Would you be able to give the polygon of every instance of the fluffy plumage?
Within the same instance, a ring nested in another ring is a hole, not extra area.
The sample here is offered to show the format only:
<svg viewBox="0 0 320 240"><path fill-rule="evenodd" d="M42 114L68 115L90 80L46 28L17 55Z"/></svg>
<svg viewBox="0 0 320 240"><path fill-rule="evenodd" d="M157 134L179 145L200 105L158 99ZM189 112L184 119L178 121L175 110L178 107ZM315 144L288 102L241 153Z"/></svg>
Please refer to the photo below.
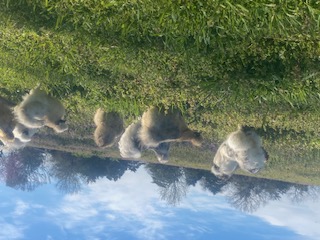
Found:
<svg viewBox="0 0 320 240"><path fill-rule="evenodd" d="M197 132L190 130L184 120L181 114L178 110L172 109L167 112L156 107L152 107L142 115L141 124L141 129L139 133L139 137L144 145L148 147L157 147L160 143L169 142L178 142L187 141L191 143L196 146L201 146L202 140L201 135Z"/></svg>
<svg viewBox="0 0 320 240"><path fill-rule="evenodd" d="M123 123L123 121L121 117L118 113L114 112L109 112L107 113L100 108L96 111L94 118L94 122L96 126L96 128L94 134L94 139L96 144L100 147L111 147L117 140L120 137L124 130Z"/></svg>
<svg viewBox="0 0 320 240"><path fill-rule="evenodd" d="M222 143L217 152L213 160L213 166L211 170L215 175L219 177L224 176L231 176L234 171L239 167L242 169L251 173L256 173L260 171L264 166L268 158L268 154L262 146L262 142L260 138L253 128L248 127L244 126L239 126L238 130L232 133L228 136L226 141Z"/></svg>
<svg viewBox="0 0 320 240"><path fill-rule="evenodd" d="M13 131L14 137L18 139L22 142L27 142L31 141L31 140L33 136L37 131L37 129L33 128L28 128L20 123L17 123Z"/></svg>
<svg viewBox="0 0 320 240"><path fill-rule="evenodd" d="M0 138L5 141L9 141L14 139L13 130L15 126L16 122L15 124L14 116L12 112L11 106L6 103L7 102L0 101Z"/></svg>
<svg viewBox="0 0 320 240"><path fill-rule="evenodd" d="M141 126L141 122L139 121L140 122L130 124L125 130L120 139L119 144L119 148L121 157L126 158L134 158L136 159L141 157L141 150L140 141L138 137L138 132Z"/></svg>
<svg viewBox="0 0 320 240"><path fill-rule="evenodd" d="M0 139L3 143L5 149L11 150L20 148L24 147L26 142L29 142L36 131L36 129L30 129L23 125L17 122L14 116L13 112L13 108L14 104L4 98L0 97Z"/></svg>
<svg viewBox="0 0 320 240"><path fill-rule="evenodd" d="M41 90L37 87L28 94L23 97L23 101L14 108L14 113L18 122L19 122L29 128L40 128L44 126L47 126L53 129L59 133L67 130L68 129L63 118L65 114L65 109L60 101L50 96L45 92Z"/></svg>
<svg viewBox="0 0 320 240"><path fill-rule="evenodd" d="M163 143L159 144L156 146L147 146L143 145L142 140L141 142L139 131L140 133L141 127L141 121L139 120L138 122L130 124L126 129L122 136L121 137L119 143L119 148L121 157L126 158L136 158L136 159L141 157L141 152L148 149L153 150L157 158L160 163L164 163L168 162L169 154L170 143Z"/></svg>

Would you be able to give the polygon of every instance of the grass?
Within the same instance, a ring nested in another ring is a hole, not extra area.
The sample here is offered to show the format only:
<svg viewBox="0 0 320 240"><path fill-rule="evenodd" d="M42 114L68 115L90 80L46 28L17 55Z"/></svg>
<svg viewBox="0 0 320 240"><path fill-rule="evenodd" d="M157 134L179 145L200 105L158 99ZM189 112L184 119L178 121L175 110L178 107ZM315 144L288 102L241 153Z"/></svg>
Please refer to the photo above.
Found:
<svg viewBox="0 0 320 240"><path fill-rule="evenodd" d="M241 170L237 170L236 174L269 179L275 179L288 182L312 185L320 185L319 173L320 169L319 163L320 149L297 149L293 151L289 148L281 146L267 146L271 159L266 165L265 169L256 175L249 174ZM116 159L120 159L120 155L117 146L106 149L101 149L96 146L91 136L79 138L79 136L75 136L71 137L67 134L56 135L49 134L45 131L43 131L33 139L31 146L47 149L69 152L82 157L87 158L93 156L97 156L102 158L106 157ZM214 153L219 144L215 143L207 143L201 148L197 148L193 147L188 144L173 144L170 149L170 162L166 165L177 166L182 166L190 168L199 169L210 170ZM145 151L139 161L158 163L154 153L151 151Z"/></svg>
<svg viewBox="0 0 320 240"><path fill-rule="evenodd" d="M320 117L320 67L319 60L320 52L319 3L315 1L236 1L134 1L122 0L116 1L22 0L18 1L0 0L0 95L18 103L23 94L40 83L42 88L63 101L66 107L70 130L67 135L74 139L89 139L93 128L92 115L97 107L120 112L128 124L138 117L148 106L159 105L168 108L174 106L181 109L191 128L200 130L210 144L217 144L240 123L255 126L263 138L268 150L274 154L265 173L272 178L283 179L284 170L292 181L317 182L319 154L302 165L300 152L311 153L320 149L320 135L318 125ZM173 164L206 168L211 161L208 153L204 153L203 160L173 156ZM288 154L282 157L280 149L286 149ZM307 176L304 180L296 176ZM177 151L183 155L186 151ZM309 171L312 177L307 177Z"/></svg>

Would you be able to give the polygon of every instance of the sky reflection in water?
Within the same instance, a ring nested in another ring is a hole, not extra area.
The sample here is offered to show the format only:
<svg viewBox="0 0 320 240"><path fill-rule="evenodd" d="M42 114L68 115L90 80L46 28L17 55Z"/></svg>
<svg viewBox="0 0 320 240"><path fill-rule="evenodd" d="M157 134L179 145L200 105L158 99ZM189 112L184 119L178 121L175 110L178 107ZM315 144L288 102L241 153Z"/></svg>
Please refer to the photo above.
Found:
<svg viewBox="0 0 320 240"><path fill-rule="evenodd" d="M0 239L236 239L318 239L320 232L319 188L239 176L234 176L227 182L218 181L209 171L187 169L154 164L146 165L130 161L111 162L100 159L80 159L58 152L52 152L42 158L38 165L32 167L24 160L16 160L13 167L2 161L1 168L1 196Z"/></svg>

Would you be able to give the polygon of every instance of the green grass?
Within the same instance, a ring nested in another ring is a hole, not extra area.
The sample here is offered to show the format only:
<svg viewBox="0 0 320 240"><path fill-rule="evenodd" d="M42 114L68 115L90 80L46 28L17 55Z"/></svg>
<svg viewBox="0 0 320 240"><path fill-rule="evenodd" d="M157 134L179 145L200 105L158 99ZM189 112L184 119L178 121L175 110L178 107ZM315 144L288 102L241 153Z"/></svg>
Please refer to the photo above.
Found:
<svg viewBox="0 0 320 240"><path fill-rule="evenodd" d="M265 173L272 178L283 179L282 171L286 172L292 181L306 181L296 176L307 176L309 170L311 177L310 182L317 182L319 155L302 165L300 153L318 151L320 147L319 119L320 91L320 17L320 7L317 1L219 1L134 1L56 0L52 1L40 0L33 1L27 0L0 0L0 95L16 102L29 90L38 84L52 95L62 100L67 109L67 116L70 129L67 135L73 139L90 139L93 129L92 115L98 107L119 111L127 124L138 117L148 106L159 105L169 108L173 106L181 109L191 128L201 131L209 143L219 143L239 124L248 124L257 128L273 156ZM184 158L186 151L178 151L181 157L172 155L174 164L206 168L212 159L204 152L203 160ZM276 149L284 149L293 155L291 160L282 159ZM195 156L188 152L187 156Z"/></svg>
<svg viewBox="0 0 320 240"><path fill-rule="evenodd" d="M311 150L302 148L295 151L285 146L268 146L267 147L271 159L267 163L264 170L255 175L253 175L237 169L236 174L245 175L262 178L275 179L288 182L313 185L320 185L320 180L319 176L320 170L319 160L320 156L320 149L315 149ZM98 156L102 158L109 157L116 159L120 159L120 155L117 146L106 149L101 149L96 146L91 136L83 137L75 136L65 133L58 135L49 134L45 131L43 131L33 139L30 146L47 149L51 149L68 152L84 157ZM202 169L210 171L215 150L212 149L219 147L216 143L209 144L208 141L203 147L199 148L192 147L190 144L172 144L169 152L170 160L167 165L188 167L189 168ZM158 162L153 151L144 151L140 160L138 161L142 161L154 163Z"/></svg>

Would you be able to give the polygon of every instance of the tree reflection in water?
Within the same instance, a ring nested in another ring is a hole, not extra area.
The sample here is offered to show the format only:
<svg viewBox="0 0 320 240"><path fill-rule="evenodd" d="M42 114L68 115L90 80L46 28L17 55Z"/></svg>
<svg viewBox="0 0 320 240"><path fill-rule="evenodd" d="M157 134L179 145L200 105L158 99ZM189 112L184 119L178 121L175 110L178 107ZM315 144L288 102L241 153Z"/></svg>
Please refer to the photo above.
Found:
<svg viewBox="0 0 320 240"><path fill-rule="evenodd" d="M261 206L265 205L268 201L273 200L279 200L283 194L284 194L290 189L290 185L286 183L278 181L272 181L272 183L268 180L256 178L252 179L242 176L238 176L232 179L228 187L227 195L230 203L236 208L243 211L248 212L252 212L256 210Z"/></svg>
<svg viewBox="0 0 320 240"><path fill-rule="evenodd" d="M26 148L9 153L3 154L0 158L0 180L10 187L24 191L34 191L38 186L52 182L56 182L56 187L61 191L67 193L77 193L87 184L96 182L98 179L105 178L111 181L118 181L123 175L128 170L135 172L140 166L144 166L147 172L152 177L152 182L158 186L160 198L169 204L176 206L187 196L188 188L199 184L203 189L212 193L212 195L221 194L225 195L232 206L242 211L249 212L253 212L265 205L270 201L280 199L285 195L294 202L301 202L307 197L311 196L314 200L320 196L320 188L315 186L309 186L265 179L234 175L227 181L222 181L210 173L210 171L202 170L190 169L159 164L144 164L134 161L103 159L96 157L83 158L75 156L71 154L57 151L44 151L32 148Z"/></svg>
<svg viewBox="0 0 320 240"><path fill-rule="evenodd" d="M55 177L58 180L57 185L58 189L64 192L69 193L75 193L81 190L81 185L95 182L98 178L106 178L109 180L116 181L120 179L127 169L135 172L141 164L137 162L120 161L97 158L98 157L83 158L77 157L69 153L65 153L57 151L51 151L52 159L52 166L50 170L51 175Z"/></svg>
<svg viewBox="0 0 320 240"><path fill-rule="evenodd" d="M245 212L253 212L257 210L261 207L265 205L270 201L276 200L280 200L284 194L290 197L292 202L299 202L303 201L307 197L312 197L314 200L320 196L320 191L319 187L284 182L280 181L263 179L259 178L251 178L243 176L237 176L231 180L226 191L230 204L235 207L235 208Z"/></svg>
<svg viewBox="0 0 320 240"><path fill-rule="evenodd" d="M186 179L183 168L179 167L174 167L166 165L152 164L147 164L146 167L147 171L153 179L153 183L159 186L159 191L161 199L166 201L169 205L176 205L186 196L187 192L187 186Z"/></svg>
<svg viewBox="0 0 320 240"><path fill-rule="evenodd" d="M19 151L14 151L0 157L0 175L1 181L5 182L6 185L13 188L25 191L32 191L39 186L50 182L50 179L44 166L43 163L45 156L42 151L35 149L23 149Z"/></svg>

